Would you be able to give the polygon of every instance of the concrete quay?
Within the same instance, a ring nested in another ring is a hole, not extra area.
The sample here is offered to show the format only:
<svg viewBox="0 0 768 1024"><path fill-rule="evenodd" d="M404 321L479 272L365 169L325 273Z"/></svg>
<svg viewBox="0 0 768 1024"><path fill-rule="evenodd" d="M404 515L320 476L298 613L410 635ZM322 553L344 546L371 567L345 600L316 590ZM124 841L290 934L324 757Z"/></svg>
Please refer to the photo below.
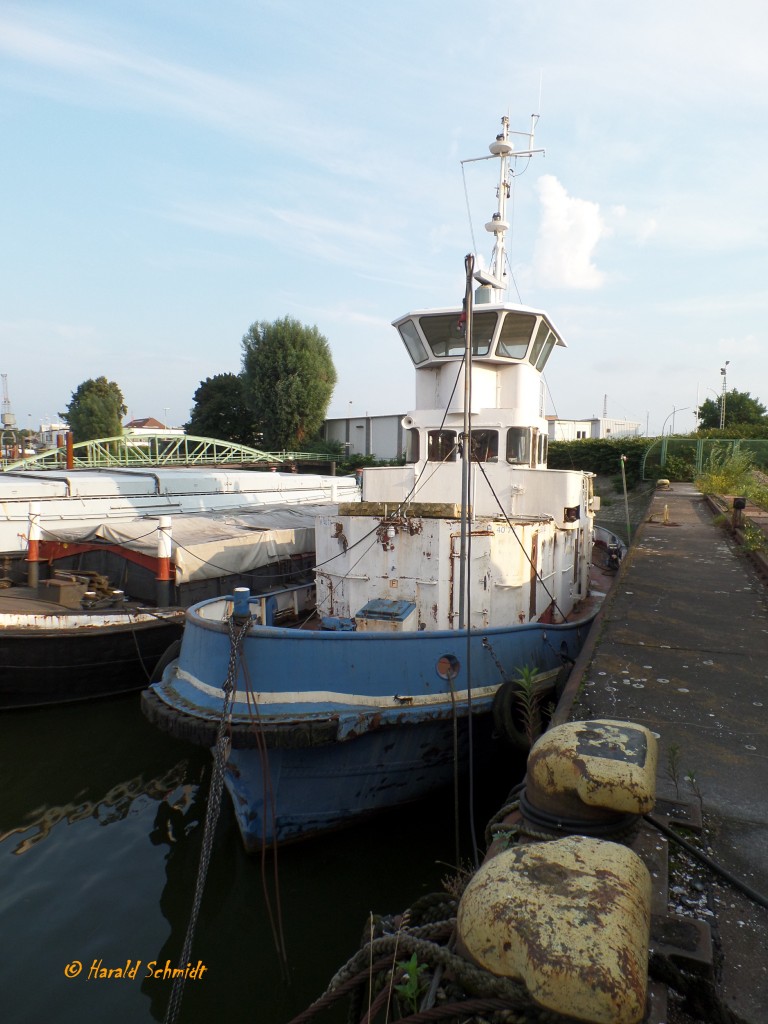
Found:
<svg viewBox="0 0 768 1024"><path fill-rule="evenodd" d="M673 484L670 489L657 489L572 675L552 723L603 718L638 723L659 736L656 817L665 822L688 818L690 842L703 849L721 873L703 865L669 841L664 907L654 907L681 942L652 933L652 952L668 973L669 1004L655 1020L733 1024L766 1024L768 1017L768 910L759 900L768 897L768 590L744 552L717 522L707 501L691 484ZM752 894L746 894L736 882L743 882Z"/></svg>

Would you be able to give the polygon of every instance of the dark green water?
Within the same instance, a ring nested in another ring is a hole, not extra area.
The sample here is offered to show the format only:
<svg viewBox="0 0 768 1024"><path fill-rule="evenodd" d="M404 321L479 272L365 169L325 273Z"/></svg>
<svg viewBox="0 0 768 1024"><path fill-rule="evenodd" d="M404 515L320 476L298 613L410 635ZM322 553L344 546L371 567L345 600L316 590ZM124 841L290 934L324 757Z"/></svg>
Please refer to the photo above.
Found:
<svg viewBox="0 0 768 1024"><path fill-rule="evenodd" d="M137 694L104 702L0 715L0 999L7 1024L82 1024L86 1021L132 1024L164 1019L171 981L147 976L148 964L175 966L186 930L198 866L210 766L210 754L162 735L142 717ZM357 950L368 913L400 912L421 895L437 890L455 857L452 792L318 840L281 850L277 864L283 927L291 977L283 982L267 913L261 861L245 854L225 795L193 949L193 964L202 961L206 968L202 978L186 982L179 1021L194 1024L216 1020L284 1024L321 994L338 968ZM513 779L499 765L477 794L479 827L501 802ZM123 968L141 961L135 978L88 978L93 968ZM64 971L77 960L83 968L70 979ZM272 861L264 873L273 881Z"/></svg>

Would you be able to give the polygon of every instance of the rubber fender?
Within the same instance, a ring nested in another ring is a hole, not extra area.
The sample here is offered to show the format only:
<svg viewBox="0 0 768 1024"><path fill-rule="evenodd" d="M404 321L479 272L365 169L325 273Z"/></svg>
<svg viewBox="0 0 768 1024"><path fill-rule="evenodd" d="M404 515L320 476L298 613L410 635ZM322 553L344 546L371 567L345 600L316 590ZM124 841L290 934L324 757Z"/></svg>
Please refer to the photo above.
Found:
<svg viewBox="0 0 768 1024"><path fill-rule="evenodd" d="M492 705L492 712L495 734L510 743L515 749L527 752L532 747L527 730L522 700L523 689L516 680L507 680L496 691ZM541 732L541 716L540 709L536 708L531 726L536 735Z"/></svg>

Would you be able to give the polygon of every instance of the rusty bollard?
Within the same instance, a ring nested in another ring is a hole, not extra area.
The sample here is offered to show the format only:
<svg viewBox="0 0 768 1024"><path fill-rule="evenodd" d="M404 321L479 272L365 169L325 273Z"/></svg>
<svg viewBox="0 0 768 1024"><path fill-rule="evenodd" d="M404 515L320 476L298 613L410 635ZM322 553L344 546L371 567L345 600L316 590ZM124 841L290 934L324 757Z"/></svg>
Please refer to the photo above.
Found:
<svg viewBox="0 0 768 1024"><path fill-rule="evenodd" d="M733 529L741 529L743 526L744 510L748 500L744 497L734 497L733 504L732 525Z"/></svg>

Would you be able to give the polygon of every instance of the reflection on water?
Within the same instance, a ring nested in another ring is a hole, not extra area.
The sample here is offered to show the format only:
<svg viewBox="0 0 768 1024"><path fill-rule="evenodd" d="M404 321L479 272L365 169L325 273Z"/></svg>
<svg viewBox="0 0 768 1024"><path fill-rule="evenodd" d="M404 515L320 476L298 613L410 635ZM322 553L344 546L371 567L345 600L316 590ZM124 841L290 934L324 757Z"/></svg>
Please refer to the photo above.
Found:
<svg viewBox="0 0 768 1024"><path fill-rule="evenodd" d="M188 774L188 762L184 758L160 777L147 780L141 774L129 780L115 785L99 801L86 800L75 803L71 801L64 805L41 807L27 813L25 820L21 825L0 832L0 843L15 835L25 837L10 851L16 855L26 853L35 845L49 836L56 825L63 821L71 825L86 818L93 818L101 825L109 825L126 817L134 800L143 794L155 800L164 799L164 794L179 785Z"/></svg>
<svg viewBox="0 0 768 1024"><path fill-rule="evenodd" d="M124 1024L164 1019L172 982L161 974L167 962L174 968L184 941L197 874L210 766L209 752L174 740L145 722L135 694L101 703L0 714L0 923L4 1016L12 1024L56 1020L57 1024L79 1024L88 1019ZM453 794L446 793L428 803L397 811L328 837L281 850L276 869L291 979L284 984L270 924L260 859L245 855L228 801L224 801L191 954L207 966L203 976L186 982L180 1017L182 1024L210 1024L211 1020L286 1022L323 992L330 978L357 948L368 912L399 911L425 893L437 889L453 855ZM489 800L489 812L502 801L508 779ZM263 873L274 897L273 865Z"/></svg>

